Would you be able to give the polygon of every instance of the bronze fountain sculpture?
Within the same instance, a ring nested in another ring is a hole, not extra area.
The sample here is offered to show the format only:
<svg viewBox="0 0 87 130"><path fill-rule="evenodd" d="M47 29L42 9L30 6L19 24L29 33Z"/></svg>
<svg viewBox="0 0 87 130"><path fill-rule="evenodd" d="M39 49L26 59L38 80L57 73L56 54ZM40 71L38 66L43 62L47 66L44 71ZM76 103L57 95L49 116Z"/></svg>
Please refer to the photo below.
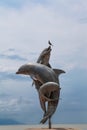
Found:
<svg viewBox="0 0 87 130"><path fill-rule="evenodd" d="M37 61L37 63L29 63L21 66L16 73L17 74L31 75L29 76L32 78L33 82L34 85L37 90L39 97L41 107L44 113L43 118L40 122L40 123L44 124L48 119L49 129L51 129L51 118L54 113L55 112L58 105L60 95L60 91L59 76L60 74L65 73L65 71L58 69L53 69L50 64L49 61L51 53L51 47L52 45L50 41L48 41L49 45L49 47L43 50L40 55ZM47 101L47 105L46 107L46 103Z"/></svg>

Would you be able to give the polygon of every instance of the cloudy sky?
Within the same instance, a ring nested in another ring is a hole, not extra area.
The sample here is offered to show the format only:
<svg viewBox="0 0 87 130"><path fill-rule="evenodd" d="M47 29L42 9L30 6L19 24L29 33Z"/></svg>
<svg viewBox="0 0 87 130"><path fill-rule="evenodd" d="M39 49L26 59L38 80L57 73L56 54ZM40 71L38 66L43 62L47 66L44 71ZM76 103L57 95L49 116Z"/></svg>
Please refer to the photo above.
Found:
<svg viewBox="0 0 87 130"><path fill-rule="evenodd" d="M0 0L0 119L11 119L15 120L19 122L32 124L33 123L38 124L42 116L42 111L40 107L37 93L34 87L32 87L32 81L29 77L16 75L15 73L20 66L28 62L36 62L37 59L40 53L44 48L48 47L48 39L53 43L53 45L50 62L53 68L60 68L66 71L66 74L60 76L61 91L61 95L59 105L57 110L53 117L53 123L87 123L87 102L86 104L87 95L86 91L87 91L87 43L87 1L85 0Z"/></svg>

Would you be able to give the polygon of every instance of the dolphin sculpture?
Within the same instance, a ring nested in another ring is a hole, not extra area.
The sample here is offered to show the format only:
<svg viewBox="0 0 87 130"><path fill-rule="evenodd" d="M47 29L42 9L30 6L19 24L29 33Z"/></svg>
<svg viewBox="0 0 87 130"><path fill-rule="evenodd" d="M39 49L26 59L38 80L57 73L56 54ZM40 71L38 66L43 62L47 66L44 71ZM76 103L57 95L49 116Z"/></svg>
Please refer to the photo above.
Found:
<svg viewBox="0 0 87 130"><path fill-rule="evenodd" d="M52 48L51 50L51 44L49 47L44 49L40 54L40 55L37 60L36 62L42 64L43 64L51 68L51 65L49 64L50 54L51 56L51 52ZM35 85L36 89L40 87L41 84L36 80L33 79L32 87L35 83ZM31 78L32 78L32 77L31 76Z"/></svg>
<svg viewBox="0 0 87 130"><path fill-rule="evenodd" d="M37 63L43 64L51 68L52 68L49 62L50 56L51 55L51 50L53 50L51 49L51 46L53 46L52 43L50 42L50 40L48 41L49 47L43 50L41 53L37 61ZM50 103L48 102L48 112L47 112L47 115L50 111L49 111L50 107L53 104L55 105L56 104L57 107L58 102L54 100L53 102L52 99L51 99ZM43 109L44 108L44 111L45 111L45 108L44 105L43 105L43 107L42 107L42 104L44 104L43 102L46 102L45 97L43 98L43 100L41 100L42 99L41 97L39 97L40 103L41 104L41 108ZM59 69L53 69L54 71L57 75L60 75L61 73L66 73L63 70L59 70ZM36 88L40 88L41 85L40 82L36 80L36 81L34 81L35 83ZM53 94L56 95L55 93L59 94L57 92L53 92L52 96ZM58 77L58 84L59 84L59 77ZM41 123L45 123L45 122L43 122L43 120L41 121ZM47 88L44 89L47 91ZM47 95L48 93L46 92L47 94L46 95ZM54 110L56 110L55 108ZM36 89L39 90L39 89ZM47 118L44 118L47 119ZM44 116L45 116L46 114ZM49 123L51 123L49 122ZM42 88L42 87L41 87ZM54 96L55 97L55 96Z"/></svg>
<svg viewBox="0 0 87 130"><path fill-rule="evenodd" d="M51 44L49 47L44 49L41 53L37 60L37 63L43 64L49 67L51 67L49 63L50 56L51 54L51 49L52 51L51 46Z"/></svg>
<svg viewBox="0 0 87 130"><path fill-rule="evenodd" d="M53 96L53 92L58 92L60 88L58 84L54 82L47 82L45 83L41 86L39 90L39 94L40 98L41 106L44 112L45 111L46 113L45 103L46 101L51 102L49 101L54 101L58 100L58 97L53 97L52 94Z"/></svg>
<svg viewBox="0 0 87 130"><path fill-rule="evenodd" d="M42 64L36 63L27 63L29 64L22 65L18 70L16 73L17 74L22 74L29 75L33 78L32 79L37 80L41 83L43 83L41 84L48 82L48 81L52 82L50 81L57 82L58 82L58 79L56 73L53 71L54 70Z"/></svg>
<svg viewBox="0 0 87 130"><path fill-rule="evenodd" d="M54 69L54 70L51 68L45 65L38 63L30 63L23 65L18 69L19 70L15 73L18 74L30 75L35 82L35 84L37 88L39 94L41 107L42 108L44 112L44 116L42 120L41 119L41 123L45 123L49 118L49 128L51 128L51 118L57 107L59 99L60 93L60 87L58 78L61 73L66 73L62 70ZM48 107L46 111L46 108L46 101L48 101Z"/></svg>

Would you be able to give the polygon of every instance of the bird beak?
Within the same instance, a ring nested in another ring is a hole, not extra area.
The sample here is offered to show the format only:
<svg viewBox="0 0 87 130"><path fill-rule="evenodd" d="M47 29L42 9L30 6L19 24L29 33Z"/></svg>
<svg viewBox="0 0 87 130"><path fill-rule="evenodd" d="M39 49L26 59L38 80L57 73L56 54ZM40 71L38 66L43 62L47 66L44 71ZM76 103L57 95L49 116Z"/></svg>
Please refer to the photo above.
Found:
<svg viewBox="0 0 87 130"><path fill-rule="evenodd" d="M66 73L63 69L62 72L62 73Z"/></svg>

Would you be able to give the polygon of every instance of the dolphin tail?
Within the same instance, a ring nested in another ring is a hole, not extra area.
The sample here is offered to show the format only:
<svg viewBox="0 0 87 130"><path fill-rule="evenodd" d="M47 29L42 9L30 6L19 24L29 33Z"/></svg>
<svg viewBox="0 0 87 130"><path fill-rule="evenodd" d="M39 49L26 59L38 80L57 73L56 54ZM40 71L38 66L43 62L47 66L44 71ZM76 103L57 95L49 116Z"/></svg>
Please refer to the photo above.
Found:
<svg viewBox="0 0 87 130"><path fill-rule="evenodd" d="M44 124L48 119L52 117L52 116L56 110L58 104L58 100L54 101L48 102L48 109L43 118L40 122L40 123Z"/></svg>

